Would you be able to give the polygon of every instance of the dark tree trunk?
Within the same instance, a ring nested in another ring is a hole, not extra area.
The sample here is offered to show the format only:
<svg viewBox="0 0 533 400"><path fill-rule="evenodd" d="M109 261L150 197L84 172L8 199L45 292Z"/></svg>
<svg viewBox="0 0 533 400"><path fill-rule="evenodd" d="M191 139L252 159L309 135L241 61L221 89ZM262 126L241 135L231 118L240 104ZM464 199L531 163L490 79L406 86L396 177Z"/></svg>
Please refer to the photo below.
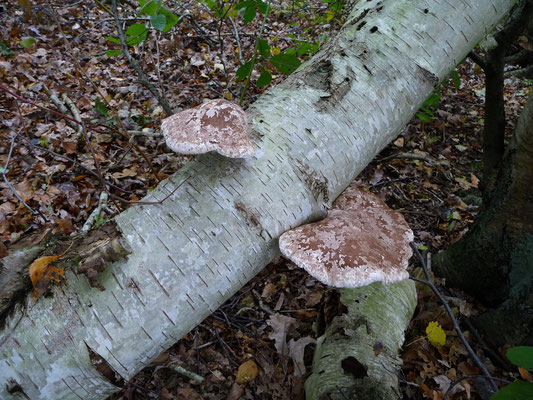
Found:
<svg viewBox="0 0 533 400"><path fill-rule="evenodd" d="M505 127L506 123L504 97L504 68L507 54L512 45L526 28L533 16L533 0L526 0L516 6L505 26L502 30L496 33L494 37L498 45L488 53L484 60L474 60L481 65L486 75L485 118L483 137L483 160L484 164L483 177L483 193L486 201L495 184L495 179L498 174L498 169L504 155L505 147Z"/></svg>
<svg viewBox="0 0 533 400"><path fill-rule="evenodd" d="M504 157L492 192L470 231L450 248L436 257L434 267L437 274L446 276L449 286L462 288L486 303L490 308L476 319L476 323L486 334L488 340L498 345L503 343L533 345L533 96L530 96L521 116L512 141Z"/></svg>

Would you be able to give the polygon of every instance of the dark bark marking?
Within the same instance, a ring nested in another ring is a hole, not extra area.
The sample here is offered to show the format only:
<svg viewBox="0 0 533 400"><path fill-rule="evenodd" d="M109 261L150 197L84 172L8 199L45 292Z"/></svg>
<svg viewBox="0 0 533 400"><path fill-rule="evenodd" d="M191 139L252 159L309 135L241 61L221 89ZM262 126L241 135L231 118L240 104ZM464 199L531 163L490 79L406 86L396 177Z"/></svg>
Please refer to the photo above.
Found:
<svg viewBox="0 0 533 400"><path fill-rule="evenodd" d="M341 365L343 370L345 374L350 374L356 379L361 379L368 376L367 372L368 368L360 362L353 356L349 356L341 361Z"/></svg>
<svg viewBox="0 0 533 400"><path fill-rule="evenodd" d="M435 88L436 88L439 82L439 80L437 76L431 72L424 68L418 65L417 64L419 76L420 75L421 76L429 83Z"/></svg>
<svg viewBox="0 0 533 400"><path fill-rule="evenodd" d="M260 217L258 211L251 208L242 202L239 201L234 204L235 208L244 219L247 225L254 228L259 229L260 233L263 229L260 221Z"/></svg>
<svg viewBox="0 0 533 400"><path fill-rule="evenodd" d="M118 387L123 387L125 382L123 377L117 372L116 372L108 361L94 350L85 342L89 354L89 358L94 368L110 383ZM120 362L118 363L123 366Z"/></svg>
<svg viewBox="0 0 533 400"><path fill-rule="evenodd" d="M317 203L320 205L328 204L330 200L329 196L328 179L321 173L314 170L306 164L296 159L291 159L291 166L293 167L293 171L297 174L311 192Z"/></svg>
<svg viewBox="0 0 533 400"><path fill-rule="evenodd" d="M6 391L11 394L15 395L19 394L25 398L26 399L30 399L24 391L21 385L13 378L9 378L7 383L6 386Z"/></svg>

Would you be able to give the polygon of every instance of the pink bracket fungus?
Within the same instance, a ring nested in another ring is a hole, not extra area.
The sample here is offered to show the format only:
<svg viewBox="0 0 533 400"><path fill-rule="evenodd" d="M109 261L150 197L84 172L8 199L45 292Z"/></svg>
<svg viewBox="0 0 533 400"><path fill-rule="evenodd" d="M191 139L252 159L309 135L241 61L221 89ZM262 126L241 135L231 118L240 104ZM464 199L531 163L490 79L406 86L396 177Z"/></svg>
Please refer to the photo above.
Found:
<svg viewBox="0 0 533 400"><path fill-rule="evenodd" d="M241 107L235 103L220 99L208 101L199 106L177 113L163 120L161 127L166 143L171 150L181 154L199 154L214 151L227 157L236 158L246 158L251 157L255 154L256 148L247 135L247 123L245 114Z"/></svg>
<svg viewBox="0 0 533 400"><path fill-rule="evenodd" d="M341 288L353 288L367 285L376 281L381 281L385 284L392 284L408 278L407 266L412 253L409 243L413 240L413 234L402 214L389 208L383 201L373 194L354 187L349 187L334 203L326 218L315 223L307 224L281 234L279 244L282 254L324 284Z"/></svg>

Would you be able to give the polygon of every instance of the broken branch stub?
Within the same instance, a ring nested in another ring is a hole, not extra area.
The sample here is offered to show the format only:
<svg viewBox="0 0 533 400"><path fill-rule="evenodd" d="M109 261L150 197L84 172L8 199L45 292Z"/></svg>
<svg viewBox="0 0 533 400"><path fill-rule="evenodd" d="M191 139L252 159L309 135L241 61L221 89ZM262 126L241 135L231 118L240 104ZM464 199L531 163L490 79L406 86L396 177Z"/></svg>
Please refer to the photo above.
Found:
<svg viewBox="0 0 533 400"><path fill-rule="evenodd" d="M282 254L320 281L328 285L341 288L353 288L368 285L379 280L386 284L392 284L408 278L407 266L412 253L409 243L413 240L413 234L402 214L391 209L375 195L350 186L334 203L334 208L329 211L326 218L318 222L301 226L282 234L279 243Z"/></svg>
<svg viewBox="0 0 533 400"><path fill-rule="evenodd" d="M161 129L169 148L180 154L198 154L215 151L224 156L234 158L249 158L255 154L256 148L247 135L247 123L245 114L241 107L235 103L220 99L208 101L199 106L177 113L162 121Z"/></svg>

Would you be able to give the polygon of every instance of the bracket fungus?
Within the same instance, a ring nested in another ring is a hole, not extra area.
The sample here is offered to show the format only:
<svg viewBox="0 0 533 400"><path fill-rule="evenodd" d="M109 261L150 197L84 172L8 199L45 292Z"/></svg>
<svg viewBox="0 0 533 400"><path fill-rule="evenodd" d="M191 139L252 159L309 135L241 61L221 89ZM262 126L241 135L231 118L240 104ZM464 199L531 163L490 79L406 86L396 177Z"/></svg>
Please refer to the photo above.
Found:
<svg viewBox="0 0 533 400"><path fill-rule="evenodd" d="M163 120L161 130L170 149L181 154L199 154L214 151L229 158L245 158L252 157L257 149L247 135L247 123L245 114L241 107L235 103L225 100L217 99L208 101L196 107L179 112Z"/></svg>
<svg viewBox="0 0 533 400"><path fill-rule="evenodd" d="M279 244L282 254L324 284L340 288L353 288L368 285L376 281L381 281L385 284L392 284L408 278L407 266L412 253L409 243L413 240L413 234L402 214L389 208L383 201L373 194L354 187L350 187L337 198L327 216L324 220L301 226L281 234Z"/></svg>

